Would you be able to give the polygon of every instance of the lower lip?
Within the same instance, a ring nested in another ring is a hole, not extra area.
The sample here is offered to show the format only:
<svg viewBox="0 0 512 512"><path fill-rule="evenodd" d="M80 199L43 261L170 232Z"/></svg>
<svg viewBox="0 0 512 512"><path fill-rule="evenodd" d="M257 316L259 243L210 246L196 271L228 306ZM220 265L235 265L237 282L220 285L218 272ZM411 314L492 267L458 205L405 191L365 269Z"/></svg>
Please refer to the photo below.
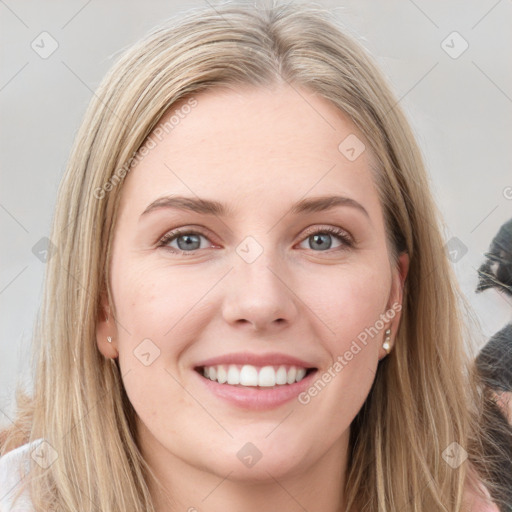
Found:
<svg viewBox="0 0 512 512"><path fill-rule="evenodd" d="M194 372L210 392L227 402L238 407L247 409L260 410L272 409L280 406L294 399L302 392L309 387L313 378L317 371L315 370L309 374L299 382L291 384L277 386L272 388L258 387L247 387L222 384L204 377L197 372Z"/></svg>

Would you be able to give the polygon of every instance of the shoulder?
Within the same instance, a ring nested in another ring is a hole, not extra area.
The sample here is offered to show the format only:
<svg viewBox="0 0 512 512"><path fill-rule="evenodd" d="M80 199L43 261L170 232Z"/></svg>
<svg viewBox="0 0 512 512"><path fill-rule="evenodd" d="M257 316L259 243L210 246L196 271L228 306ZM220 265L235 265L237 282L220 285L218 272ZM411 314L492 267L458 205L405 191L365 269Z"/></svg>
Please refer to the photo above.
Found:
<svg viewBox="0 0 512 512"><path fill-rule="evenodd" d="M32 503L26 489L15 502L15 498L20 486L29 470L29 460L33 451L43 440L38 439L29 443L22 445L0 457L0 512L29 512L33 511Z"/></svg>

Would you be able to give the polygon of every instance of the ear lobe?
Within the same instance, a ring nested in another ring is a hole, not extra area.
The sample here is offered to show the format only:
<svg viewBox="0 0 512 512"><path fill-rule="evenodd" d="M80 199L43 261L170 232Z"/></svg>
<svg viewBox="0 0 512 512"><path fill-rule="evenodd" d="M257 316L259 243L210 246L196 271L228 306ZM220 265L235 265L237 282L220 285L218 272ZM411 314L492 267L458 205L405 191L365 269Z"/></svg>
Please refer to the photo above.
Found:
<svg viewBox="0 0 512 512"><path fill-rule="evenodd" d="M408 273L410 263L409 256L406 252L402 252L399 256L396 266L393 270L392 275L392 285L388 305L388 309L396 309L396 305L399 304L402 306L403 296L403 290ZM398 320L392 324L397 325L401 314L397 314Z"/></svg>
<svg viewBox="0 0 512 512"><path fill-rule="evenodd" d="M118 355L115 345L118 344L114 342L117 332L115 322L113 316L111 315L111 311L106 294L102 294L99 309L98 307L96 326L96 342L99 350L106 358L116 358ZM108 341L109 336L112 340L112 342Z"/></svg>
<svg viewBox="0 0 512 512"><path fill-rule="evenodd" d="M409 270L409 257L407 253L403 252L399 256L396 267L392 268L392 280L390 293L386 313L389 314L390 322L386 328L390 330L386 334L385 341L379 352L379 361L388 355L393 346L401 316L404 284Z"/></svg>

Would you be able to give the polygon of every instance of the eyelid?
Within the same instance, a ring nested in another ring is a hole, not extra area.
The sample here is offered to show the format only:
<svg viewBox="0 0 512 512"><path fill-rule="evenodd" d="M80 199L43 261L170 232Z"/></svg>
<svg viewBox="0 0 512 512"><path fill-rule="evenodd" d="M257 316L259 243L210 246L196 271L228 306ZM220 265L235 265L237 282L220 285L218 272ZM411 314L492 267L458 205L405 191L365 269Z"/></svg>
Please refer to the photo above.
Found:
<svg viewBox="0 0 512 512"><path fill-rule="evenodd" d="M337 226L321 225L316 224L305 229L302 234L298 243L302 243L310 236L317 233L329 234L340 239L344 247L341 247L333 250L319 251L312 251L322 253L331 253L345 249L353 248L357 243L353 236L346 230ZM182 254L184 253L193 254L203 249L197 249L189 251L185 251L168 247L166 244L184 234L193 234L202 236L211 241L213 245L219 245L209 239L214 237L210 234L206 234L205 231L209 231L202 227L190 225L173 229L165 233L157 242L157 247L162 247L170 249L173 253Z"/></svg>
<svg viewBox="0 0 512 512"><path fill-rule="evenodd" d="M352 246L357 244L357 242L350 232L342 228L335 226L325 225L323 226L318 224L305 229L306 230L302 236L301 241L315 233L326 233L340 238L347 244Z"/></svg>
<svg viewBox="0 0 512 512"><path fill-rule="evenodd" d="M195 234L200 235L206 238L212 242L212 245L216 243L210 239L214 237L209 231L202 227L192 225L190 226L179 227L168 231L157 241L157 247L163 246L171 240L175 239L182 235L187 234ZM184 252L188 252L192 253L198 250L192 251L181 251Z"/></svg>

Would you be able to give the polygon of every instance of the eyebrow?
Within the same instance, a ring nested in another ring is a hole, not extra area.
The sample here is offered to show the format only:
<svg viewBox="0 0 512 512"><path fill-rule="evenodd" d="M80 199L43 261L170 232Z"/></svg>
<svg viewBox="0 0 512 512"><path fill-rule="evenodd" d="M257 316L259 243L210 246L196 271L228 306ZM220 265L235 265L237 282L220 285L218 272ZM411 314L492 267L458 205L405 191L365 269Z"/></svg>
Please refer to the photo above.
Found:
<svg viewBox="0 0 512 512"><path fill-rule="evenodd" d="M141 215L141 217L155 210L162 209L173 209L196 212L196 213L224 217L232 216L233 211L224 204L217 201L199 198L180 196L165 196L151 202ZM290 211L292 215L304 214L329 210L341 206L351 207L361 211L369 220L370 217L366 209L358 202L352 198L341 196L320 196L301 200L293 205Z"/></svg>

